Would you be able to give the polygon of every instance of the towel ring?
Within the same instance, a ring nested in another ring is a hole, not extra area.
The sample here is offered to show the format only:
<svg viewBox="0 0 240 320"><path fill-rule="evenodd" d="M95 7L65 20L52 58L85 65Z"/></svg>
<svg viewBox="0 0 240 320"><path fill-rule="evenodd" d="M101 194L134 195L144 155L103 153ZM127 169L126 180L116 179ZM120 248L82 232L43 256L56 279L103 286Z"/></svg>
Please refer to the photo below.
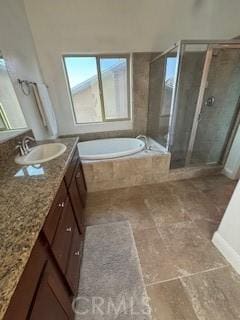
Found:
<svg viewBox="0 0 240 320"><path fill-rule="evenodd" d="M36 84L32 82L30 82L26 80L17 79L17 80L22 91L24 95L29 96L31 92L31 90L30 85L32 84Z"/></svg>

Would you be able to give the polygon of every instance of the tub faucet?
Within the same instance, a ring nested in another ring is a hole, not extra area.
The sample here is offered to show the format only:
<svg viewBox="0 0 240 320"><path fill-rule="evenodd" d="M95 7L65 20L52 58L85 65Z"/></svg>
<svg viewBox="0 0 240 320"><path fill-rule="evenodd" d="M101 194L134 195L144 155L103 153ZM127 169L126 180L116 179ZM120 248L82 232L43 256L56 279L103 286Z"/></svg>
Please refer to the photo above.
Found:
<svg viewBox="0 0 240 320"><path fill-rule="evenodd" d="M28 144L30 141L35 141L35 139L34 138L29 136L25 136L22 140L21 145L24 155L28 154L30 151Z"/></svg>
<svg viewBox="0 0 240 320"><path fill-rule="evenodd" d="M141 139L144 140L145 148L146 149L148 149L148 140L146 136L144 135L139 135L135 138L137 139Z"/></svg>

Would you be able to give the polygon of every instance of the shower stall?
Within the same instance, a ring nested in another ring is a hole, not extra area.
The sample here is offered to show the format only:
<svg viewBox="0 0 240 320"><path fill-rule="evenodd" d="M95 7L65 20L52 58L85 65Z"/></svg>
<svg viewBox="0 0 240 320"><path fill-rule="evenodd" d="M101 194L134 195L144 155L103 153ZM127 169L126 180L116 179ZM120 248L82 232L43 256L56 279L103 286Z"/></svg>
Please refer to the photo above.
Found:
<svg viewBox="0 0 240 320"><path fill-rule="evenodd" d="M205 165L224 164L239 123L240 114L240 41L235 40L229 41L209 41L181 40L172 47L153 58L150 64L148 124L147 131L148 135L157 141L171 152L171 168Z"/></svg>

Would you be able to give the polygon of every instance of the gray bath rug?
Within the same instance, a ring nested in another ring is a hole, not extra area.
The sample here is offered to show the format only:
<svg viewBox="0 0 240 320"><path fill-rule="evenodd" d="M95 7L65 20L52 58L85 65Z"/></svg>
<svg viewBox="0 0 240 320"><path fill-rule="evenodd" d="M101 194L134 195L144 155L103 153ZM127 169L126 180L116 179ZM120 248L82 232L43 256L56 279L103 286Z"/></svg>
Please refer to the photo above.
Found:
<svg viewBox="0 0 240 320"><path fill-rule="evenodd" d="M151 318L149 305L143 279L137 251L131 227L127 221L91 226L86 229L86 234L81 272L80 278L79 293L73 304L75 310L76 320L150 320Z"/></svg>

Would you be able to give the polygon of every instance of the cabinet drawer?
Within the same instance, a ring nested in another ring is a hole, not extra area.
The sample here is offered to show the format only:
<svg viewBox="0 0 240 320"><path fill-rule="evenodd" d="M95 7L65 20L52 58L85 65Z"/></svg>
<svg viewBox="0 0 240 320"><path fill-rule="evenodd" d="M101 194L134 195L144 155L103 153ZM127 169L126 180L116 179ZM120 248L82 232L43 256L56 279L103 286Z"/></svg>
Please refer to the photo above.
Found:
<svg viewBox="0 0 240 320"><path fill-rule="evenodd" d="M78 291L79 277L81 260L82 256L83 248L83 236L81 236L78 230L78 228L75 228L73 235L70 254L69 256L67 269L66 273L66 277L69 284L74 295L76 295Z"/></svg>
<svg viewBox="0 0 240 320"><path fill-rule="evenodd" d="M79 156L78 149L77 147L74 153L70 163L68 167L67 171L65 175L65 180L67 187L70 185L74 172L79 160Z"/></svg>
<svg viewBox="0 0 240 320"><path fill-rule="evenodd" d="M51 244L55 235L60 218L64 209L67 195L67 191L63 180L60 187L52 205L43 227L43 231L49 243Z"/></svg>
<svg viewBox="0 0 240 320"><path fill-rule="evenodd" d="M52 248L53 253L63 273L65 274L67 263L69 253L72 240L73 231L75 226L75 222L72 210L71 204L68 197L67 197L61 218L59 222L58 228L56 232L56 234L53 241Z"/></svg>

